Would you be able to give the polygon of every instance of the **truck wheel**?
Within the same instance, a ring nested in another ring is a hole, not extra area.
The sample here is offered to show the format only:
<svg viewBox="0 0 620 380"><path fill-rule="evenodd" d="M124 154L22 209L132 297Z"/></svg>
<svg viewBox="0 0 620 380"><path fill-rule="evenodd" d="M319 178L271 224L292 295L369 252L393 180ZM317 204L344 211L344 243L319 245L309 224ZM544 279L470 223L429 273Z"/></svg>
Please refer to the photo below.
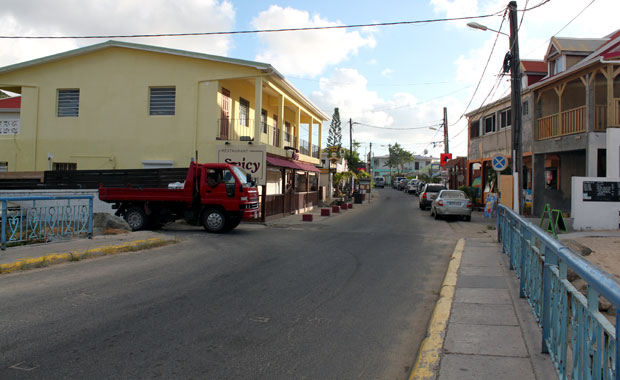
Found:
<svg viewBox="0 0 620 380"><path fill-rule="evenodd" d="M228 230L232 230L238 226L240 224L241 220L242 219L236 218L232 219L231 217L227 222L226 228L227 232Z"/></svg>
<svg viewBox="0 0 620 380"><path fill-rule="evenodd" d="M144 210L138 207L131 207L125 213L124 217L127 222L132 230L133 231L141 230L146 226L147 222L147 218Z"/></svg>
<svg viewBox="0 0 620 380"><path fill-rule="evenodd" d="M224 231L226 226L226 217L223 212L215 209L209 209L204 212L202 220L204 229L208 232L215 233L219 233Z"/></svg>

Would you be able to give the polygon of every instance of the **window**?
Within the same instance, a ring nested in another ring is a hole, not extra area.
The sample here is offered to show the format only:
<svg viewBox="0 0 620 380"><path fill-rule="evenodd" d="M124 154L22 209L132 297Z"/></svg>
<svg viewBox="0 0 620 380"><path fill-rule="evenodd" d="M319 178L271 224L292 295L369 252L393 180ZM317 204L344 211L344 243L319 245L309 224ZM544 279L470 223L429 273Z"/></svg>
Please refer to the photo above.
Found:
<svg viewBox="0 0 620 380"><path fill-rule="evenodd" d="M471 122L469 126L470 130L470 138L480 137L480 120L476 120L472 122Z"/></svg>
<svg viewBox="0 0 620 380"><path fill-rule="evenodd" d="M243 126L249 127L249 112L250 106L248 101L240 97L239 102L240 103L239 110L239 123L242 127Z"/></svg>
<svg viewBox="0 0 620 380"><path fill-rule="evenodd" d="M420 162L419 161L415 161L414 166L414 170L416 170L416 171L420 169L420 164L419 166Z"/></svg>
<svg viewBox="0 0 620 380"><path fill-rule="evenodd" d="M501 111L500 112L500 129L506 128L510 126L511 126L511 109L506 109Z"/></svg>
<svg viewBox="0 0 620 380"><path fill-rule="evenodd" d="M484 132L485 134L490 133L495 131L495 127L496 119L495 115L491 115L493 116L486 117L484 120Z"/></svg>
<svg viewBox="0 0 620 380"><path fill-rule="evenodd" d="M176 87L150 87L149 108L149 114L154 116L167 115L175 115L175 107Z"/></svg>
<svg viewBox="0 0 620 380"><path fill-rule="evenodd" d="M59 89L57 95L58 96L57 103L57 117L77 117L79 113L79 89Z"/></svg>
<svg viewBox="0 0 620 380"><path fill-rule="evenodd" d="M261 122L263 133L267 133L267 118L268 118L266 109L265 111L263 108L261 111Z"/></svg>
<svg viewBox="0 0 620 380"><path fill-rule="evenodd" d="M7 172L8 170L8 162L0 162L0 172Z"/></svg>
<svg viewBox="0 0 620 380"><path fill-rule="evenodd" d="M554 61L554 68L555 66L554 74L558 74L558 73L562 72L563 68L562 67L562 60L563 59L559 58L558 59Z"/></svg>
<svg viewBox="0 0 620 380"><path fill-rule="evenodd" d="M54 164L53 162L53 167L52 169L56 171L64 171L77 170L77 164L75 163L65 163L55 162Z"/></svg>
<svg viewBox="0 0 620 380"><path fill-rule="evenodd" d="M529 113L529 101L524 101L522 104L522 114L524 115L528 115Z"/></svg>

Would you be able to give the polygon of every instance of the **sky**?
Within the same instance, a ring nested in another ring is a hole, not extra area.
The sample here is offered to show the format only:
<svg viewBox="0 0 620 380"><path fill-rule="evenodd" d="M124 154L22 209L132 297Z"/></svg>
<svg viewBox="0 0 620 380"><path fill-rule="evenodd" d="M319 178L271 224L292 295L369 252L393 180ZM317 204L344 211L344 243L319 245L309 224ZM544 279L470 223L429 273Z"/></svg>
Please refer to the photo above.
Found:
<svg viewBox="0 0 620 380"><path fill-rule="evenodd" d="M509 37L489 31L474 30L465 25L472 20L508 34L507 0L339 0L287 1L265 0L64 0L4 0L0 13L1 36L84 36L233 31L402 22L493 15L480 19L325 30L187 37L113 38L137 43L168 47L268 63L272 65L330 118L337 106L342 123L343 145L349 146L349 119L353 124L353 140L360 143L359 154L366 155L371 147L374 156L387 154L389 144L397 143L414 154L438 157L443 151L443 107L447 108L449 147L454 156L467 156L466 113L492 101L508 95L510 90L509 76L499 76L505 53L509 50ZM619 29L620 0L522 0L517 2L521 59L544 59L551 37L601 38ZM1 41L0 67L102 42L109 39L3 39ZM329 120L323 126L323 147L326 143Z"/></svg>

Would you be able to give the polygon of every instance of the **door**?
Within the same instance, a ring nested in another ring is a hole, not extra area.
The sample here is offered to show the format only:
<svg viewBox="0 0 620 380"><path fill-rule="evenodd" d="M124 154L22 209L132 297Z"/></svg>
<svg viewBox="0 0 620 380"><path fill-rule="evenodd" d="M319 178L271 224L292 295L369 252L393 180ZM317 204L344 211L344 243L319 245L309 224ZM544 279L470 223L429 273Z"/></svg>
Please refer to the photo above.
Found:
<svg viewBox="0 0 620 380"><path fill-rule="evenodd" d="M221 102L221 112L220 129L220 133L219 138L223 140L229 140L230 120L231 100L230 95L230 91L222 87Z"/></svg>

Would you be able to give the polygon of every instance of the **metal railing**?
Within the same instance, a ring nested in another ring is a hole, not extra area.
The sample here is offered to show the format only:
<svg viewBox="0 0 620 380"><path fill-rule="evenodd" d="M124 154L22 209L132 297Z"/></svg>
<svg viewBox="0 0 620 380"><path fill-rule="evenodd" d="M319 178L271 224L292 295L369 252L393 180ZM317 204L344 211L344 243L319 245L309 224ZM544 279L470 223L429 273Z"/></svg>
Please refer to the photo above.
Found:
<svg viewBox="0 0 620 380"><path fill-rule="evenodd" d="M309 149L309 142L305 140L301 139L300 138L300 143L299 147L300 153L308 156L310 154Z"/></svg>
<svg viewBox="0 0 620 380"><path fill-rule="evenodd" d="M86 196L62 196L0 197L1 222L0 227L0 249L5 250L9 244L31 241L38 242L45 242L65 237L84 234L92 239L93 217L93 195Z"/></svg>
<svg viewBox="0 0 620 380"><path fill-rule="evenodd" d="M514 269L520 281L520 296L526 297L542 330L542 350L549 353L560 379L620 379L620 372L616 371L619 360L617 328L620 324L620 284L608 274L573 252L535 225L525 220L503 205L499 205L497 222L498 238L501 242L503 250L509 256L511 269ZM616 309L616 326L609 322L606 317L599 312L599 295L610 302ZM587 290L584 296L567 279L568 268L572 270L587 283Z"/></svg>
<svg viewBox="0 0 620 380"><path fill-rule="evenodd" d="M312 157L319 158L320 158L320 150L318 145L313 144L312 147Z"/></svg>
<svg viewBox="0 0 620 380"><path fill-rule="evenodd" d="M244 141L254 141L254 119L218 119L218 133L216 137L217 140Z"/></svg>

